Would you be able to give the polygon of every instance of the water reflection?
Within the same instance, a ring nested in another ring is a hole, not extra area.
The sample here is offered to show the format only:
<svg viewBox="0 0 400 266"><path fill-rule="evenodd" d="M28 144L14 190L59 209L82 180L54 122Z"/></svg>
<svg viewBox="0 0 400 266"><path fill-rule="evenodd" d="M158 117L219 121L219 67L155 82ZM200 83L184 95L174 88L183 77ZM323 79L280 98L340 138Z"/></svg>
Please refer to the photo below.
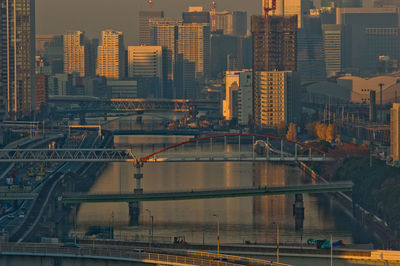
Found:
<svg viewBox="0 0 400 266"><path fill-rule="evenodd" d="M150 216L143 210L150 209L154 218L154 238L161 237L185 236L186 241L202 243L203 239L207 243L214 243L217 228L214 214L218 214L221 220L221 243L227 243L248 241L262 243L275 241L275 230L272 223L279 222L282 242L299 243L302 238L327 238L332 231L337 239L342 239L347 243L353 242L350 229L336 228L329 204L323 204L316 196L304 195L303 200L305 209L304 214L303 231L296 231L295 221L293 214L294 195L278 195L257 197L155 202L145 202L141 204L140 226L129 226L129 212L127 203L82 204L78 214L78 225L80 231L85 231L91 225L114 226L116 237L125 236L148 235L151 224ZM168 191L198 189L202 189L299 184L306 182L301 170L294 166L274 163L256 162L221 162L205 163L198 162L194 163L167 163L147 164L143 169L144 177L142 181L144 191ZM135 184L133 177L134 169L132 165L127 163L111 163L106 169L91 189L89 193L128 193L133 191ZM126 146L147 143L171 143L183 141L187 137L155 136L122 136L114 138L116 146L122 145ZM154 151L148 146L144 146L138 152L145 155ZM223 149L223 144L214 144L213 149ZM206 150L211 148L204 144L199 149ZM228 145L227 149L233 150L238 147Z"/></svg>

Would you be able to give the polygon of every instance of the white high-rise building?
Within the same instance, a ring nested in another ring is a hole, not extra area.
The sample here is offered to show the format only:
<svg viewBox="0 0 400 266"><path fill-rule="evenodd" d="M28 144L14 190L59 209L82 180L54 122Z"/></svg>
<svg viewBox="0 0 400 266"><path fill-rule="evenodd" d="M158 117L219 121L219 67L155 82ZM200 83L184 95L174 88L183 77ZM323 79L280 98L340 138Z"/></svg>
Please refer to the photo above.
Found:
<svg viewBox="0 0 400 266"><path fill-rule="evenodd" d="M98 46L98 51L97 64L96 75L105 77L108 79L119 79L124 77L125 73L125 53L123 41L123 36L122 32L113 30L103 30L102 33L102 45Z"/></svg>
<svg viewBox="0 0 400 266"><path fill-rule="evenodd" d="M88 67L87 52L84 45L84 33L81 31L69 31L64 34L63 38L64 44L64 73L68 74L77 73L82 77L86 76L88 73Z"/></svg>
<svg viewBox="0 0 400 266"><path fill-rule="evenodd" d="M237 118L239 125L248 125L249 120L252 116L253 109L252 78L252 70L242 70L240 71L226 71L226 80L225 84L226 88L226 94L225 99L223 102L223 114L226 120L231 120Z"/></svg>

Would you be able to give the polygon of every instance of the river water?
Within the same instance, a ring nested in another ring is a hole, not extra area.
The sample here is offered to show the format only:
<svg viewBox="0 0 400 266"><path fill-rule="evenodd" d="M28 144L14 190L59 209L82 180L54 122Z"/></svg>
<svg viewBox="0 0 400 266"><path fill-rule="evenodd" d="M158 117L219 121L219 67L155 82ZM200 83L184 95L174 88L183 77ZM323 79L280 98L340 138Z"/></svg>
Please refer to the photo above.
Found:
<svg viewBox="0 0 400 266"><path fill-rule="evenodd" d="M295 200L294 195L284 195L238 198L214 199L141 203L140 226L129 226L129 212L127 203L98 203L82 204L77 215L77 228L72 230L82 233L86 232L90 226L113 226L115 238L130 239L130 238L141 239L148 237L151 229L150 210L154 220L154 239L161 241L171 240L175 236L184 236L186 241L194 243L216 244L217 218L213 214L219 215L221 227L221 243L242 243L246 241L253 243L273 243L276 239L276 227L275 223L279 223L280 243L305 243L307 238L328 239L331 232L336 240L342 239L346 244L355 243L354 230L351 220L330 200L325 197L306 194L303 197L305 210L304 215L303 230L296 230L292 206ZM310 179L304 175L300 169L293 165L259 162L254 163L242 162L187 162L185 163L149 163L144 166L142 185L144 191L168 191L242 187L276 185L287 185L311 183ZM133 178L134 168L130 163L111 163L96 181L89 193L128 193L134 190L135 182ZM175 143L188 139L188 137L168 136L116 136L114 140L116 148L148 143ZM145 146L141 148L134 148L138 154L144 155L154 151L151 147ZM219 145L215 144L214 149Z"/></svg>

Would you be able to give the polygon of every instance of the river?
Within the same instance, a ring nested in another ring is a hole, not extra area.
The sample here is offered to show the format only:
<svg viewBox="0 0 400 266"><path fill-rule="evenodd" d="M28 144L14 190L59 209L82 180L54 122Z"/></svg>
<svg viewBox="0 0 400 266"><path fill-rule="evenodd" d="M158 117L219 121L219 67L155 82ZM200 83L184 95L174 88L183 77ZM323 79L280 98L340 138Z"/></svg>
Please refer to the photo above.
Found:
<svg viewBox="0 0 400 266"><path fill-rule="evenodd" d="M276 223L279 223L280 243L305 243L307 238L328 239L331 232L335 240L343 240L347 245L358 241L351 220L330 200L325 197L305 194L303 197L305 210L304 215L303 230L296 230L292 206L295 200L294 195L285 195L254 197L161 202L141 202L140 226L129 226L129 212L127 203L98 203L82 204L78 211L77 227L74 231L82 233L86 232L90 226L113 226L115 238L131 238L142 239L149 236L151 228L150 212L154 219L154 239L164 241L176 236L184 236L187 242L212 244L216 244L217 220L214 214L219 216L221 227L221 243L242 243L246 241L253 243L273 243L276 239ZM297 166L278 163L258 162L254 163L242 162L188 162L184 163L149 163L144 166L142 183L144 191L168 191L258 186L302 184L311 182ZM135 185L133 164L125 163L111 163L101 175L88 193L123 193L132 192ZM189 137L165 136L116 136L114 140L116 148L146 143L177 143ZM153 152L151 147L135 150L142 155Z"/></svg>

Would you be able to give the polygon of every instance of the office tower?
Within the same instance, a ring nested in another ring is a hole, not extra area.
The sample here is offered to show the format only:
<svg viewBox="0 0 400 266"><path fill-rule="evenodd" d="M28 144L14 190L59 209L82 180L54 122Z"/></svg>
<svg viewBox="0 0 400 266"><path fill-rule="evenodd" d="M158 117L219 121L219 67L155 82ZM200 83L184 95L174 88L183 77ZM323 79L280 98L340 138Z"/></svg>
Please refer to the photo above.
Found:
<svg viewBox="0 0 400 266"><path fill-rule="evenodd" d="M400 161L400 103L393 103L393 105L390 111L390 154L394 162L395 161Z"/></svg>
<svg viewBox="0 0 400 266"><path fill-rule="evenodd" d="M297 73L292 71L258 71L254 73L254 121L257 126L262 128L273 127L277 127L282 120L287 123L296 121L300 111L298 93L300 83L299 78Z"/></svg>
<svg viewBox="0 0 400 266"><path fill-rule="evenodd" d="M215 14L216 26L216 30L218 31L222 31L224 35L246 36L247 32L247 13L242 11L224 11L220 12L216 12Z"/></svg>
<svg viewBox="0 0 400 266"><path fill-rule="evenodd" d="M242 56L243 53L242 48L243 37L231 35L224 35L218 32L211 33L211 43L210 64L210 76L214 78L220 77L223 72L227 70L234 70L243 69ZM233 65L228 65L233 63L237 63L237 69L232 69Z"/></svg>
<svg viewBox="0 0 400 266"><path fill-rule="evenodd" d="M137 98L139 97L138 92L138 81L134 80L107 80L107 86L111 92L111 97L114 98Z"/></svg>
<svg viewBox="0 0 400 266"><path fill-rule="evenodd" d="M124 77L125 71L125 53L123 41L123 36L122 32L113 30L103 30L101 36L102 34L102 45L98 46L98 51L97 66L96 75L105 77L108 79L119 79Z"/></svg>
<svg viewBox="0 0 400 266"><path fill-rule="evenodd" d="M165 57L163 61L166 66L166 72L168 80L167 79L168 83L166 87L164 87L164 97L169 98L176 98L176 93L174 81L175 69L177 47L178 33L178 26L182 24L182 20L171 18L149 18L150 34L150 44L154 46L162 46L164 50L163 56Z"/></svg>
<svg viewBox="0 0 400 266"><path fill-rule="evenodd" d="M162 11L140 11L139 14L139 44L142 45L150 45L150 36L149 19L152 18L160 18L164 17L164 12Z"/></svg>
<svg viewBox="0 0 400 266"><path fill-rule="evenodd" d="M339 25L343 25L344 29L344 39L345 43L344 70L359 73L367 73L371 72L371 68L368 65L370 57L375 55L368 55L367 40L366 28L393 28L398 27L399 19L399 13L397 8L336 8L337 24Z"/></svg>
<svg viewBox="0 0 400 266"><path fill-rule="evenodd" d="M297 16L271 16L267 22L263 16L252 16L252 21L253 51L253 71L267 71L278 70L297 71L297 49L296 45L297 33Z"/></svg>
<svg viewBox="0 0 400 266"><path fill-rule="evenodd" d="M196 80L196 66L195 62L184 59L183 54L177 54L176 61L175 76L176 98L192 99L197 97L198 95Z"/></svg>
<svg viewBox="0 0 400 266"><path fill-rule="evenodd" d="M252 79L253 79L251 70L241 70L239 71L227 71L225 78L225 90L226 92L225 99L223 102L223 114L226 120L230 120L237 119L237 122L241 125L247 125L249 121L252 116L253 109L252 88Z"/></svg>
<svg viewBox="0 0 400 266"><path fill-rule="evenodd" d="M164 82L166 77L164 76L165 72L163 61L163 50L161 46L128 46L128 78L134 78L144 80L153 85L145 88L141 88L144 92L147 97L163 97L163 92Z"/></svg>
<svg viewBox="0 0 400 266"><path fill-rule="evenodd" d="M276 5L277 7L275 11L272 11L272 14L279 16L292 16L297 15L298 24L297 25L300 29L303 25L303 16L309 14L309 10L313 8L313 4L312 0L275 0L277 1ZM271 0L267 0L270 1L269 6L272 6ZM264 6L264 1L263 4Z"/></svg>
<svg viewBox="0 0 400 266"><path fill-rule="evenodd" d="M328 24L322 26L323 31L324 45L325 63L326 67L327 77L335 76L339 72L343 71L344 57L344 29L342 25Z"/></svg>
<svg viewBox="0 0 400 266"><path fill-rule="evenodd" d="M372 73L376 73L378 70L378 64L380 56L385 56L392 60L400 60L400 27L395 27L393 28L366 28L365 30L367 45L367 58L368 64L365 70Z"/></svg>
<svg viewBox="0 0 400 266"><path fill-rule="evenodd" d="M88 54L87 49L85 46L84 33L81 31L69 31L65 33L63 38L64 42L64 72L68 74L78 73L82 77L87 76L89 71L88 66Z"/></svg>
<svg viewBox="0 0 400 266"><path fill-rule="evenodd" d="M186 60L195 64L195 75L197 80L201 80L209 74L210 41L210 28L209 24L200 23L192 23L190 24L183 24L178 27L178 40L177 53L182 55L184 60Z"/></svg>
<svg viewBox="0 0 400 266"><path fill-rule="evenodd" d="M304 15L303 18L303 27L298 30L297 49L298 71L301 77L301 81L304 82L323 80L326 78L325 59L324 52L324 44L322 31L321 24L321 20L320 16L312 15Z"/></svg>
<svg viewBox="0 0 400 266"><path fill-rule="evenodd" d="M36 74L36 110L37 112L44 111L44 107L45 108L47 103L48 89L48 76L44 74Z"/></svg>
<svg viewBox="0 0 400 266"><path fill-rule="evenodd" d="M30 117L35 109L35 34L35 9L33 0L2 0L0 3L0 117L6 117L10 119L20 119Z"/></svg>
<svg viewBox="0 0 400 266"><path fill-rule="evenodd" d="M370 90L370 94L369 109L369 121L374 122L376 122L376 91L374 90Z"/></svg>
<svg viewBox="0 0 400 266"><path fill-rule="evenodd" d="M183 12L182 15L183 23L210 23L210 16L209 12L203 11L203 7L189 7L189 9L187 12Z"/></svg>

